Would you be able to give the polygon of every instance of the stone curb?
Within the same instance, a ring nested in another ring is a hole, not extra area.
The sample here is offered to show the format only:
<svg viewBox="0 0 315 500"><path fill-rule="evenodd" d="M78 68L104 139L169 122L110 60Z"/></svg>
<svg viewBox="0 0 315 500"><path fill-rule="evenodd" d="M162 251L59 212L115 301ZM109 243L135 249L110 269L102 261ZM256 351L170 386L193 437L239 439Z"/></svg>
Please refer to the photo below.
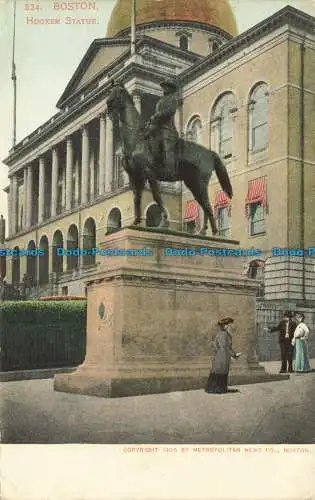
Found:
<svg viewBox="0 0 315 500"><path fill-rule="evenodd" d="M0 382L20 381L25 380L29 380L44 379L53 378L55 374L60 373L70 373L74 371L77 367L62 367L64 368L41 369L13 371L4 372L4 371L0 372Z"/></svg>

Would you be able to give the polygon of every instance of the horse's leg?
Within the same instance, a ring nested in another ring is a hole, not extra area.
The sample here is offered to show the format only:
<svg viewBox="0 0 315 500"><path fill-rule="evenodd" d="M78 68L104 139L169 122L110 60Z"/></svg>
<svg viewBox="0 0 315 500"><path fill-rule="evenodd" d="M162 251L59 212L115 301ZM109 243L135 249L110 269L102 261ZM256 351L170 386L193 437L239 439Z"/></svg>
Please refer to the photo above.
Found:
<svg viewBox="0 0 315 500"><path fill-rule="evenodd" d="M134 188L133 192L134 202L134 210L135 218L133 222L133 225L139 225L141 222L141 204L142 190L137 187L138 188Z"/></svg>
<svg viewBox="0 0 315 500"><path fill-rule="evenodd" d="M198 200L204 211L204 224L202 229L200 233L202 235L206 235L207 229L207 220L209 220L213 235L216 235L218 231L216 223L211 205L209 200L208 191L208 186L204 184L201 184L200 187L199 197L200 201Z"/></svg>
<svg viewBox="0 0 315 500"><path fill-rule="evenodd" d="M200 231L200 235L206 235L207 229L208 228L207 223L209 219L213 235L217 234L217 228L211 205L209 200L208 193L208 186L209 178L203 178L198 176L194 176L194 178L183 179L186 185L191 191L196 200L202 208L204 212L204 222L202 230Z"/></svg>
<svg viewBox="0 0 315 500"><path fill-rule="evenodd" d="M150 171L149 171L147 175L151 190L154 201L156 202L160 209L161 210L162 220L159 226L159 227L164 228L169 227L169 223L166 210L165 210L159 188L158 183L154 174Z"/></svg>
<svg viewBox="0 0 315 500"><path fill-rule="evenodd" d="M142 194L145 184L143 177L140 172L138 173L134 173L133 176L130 176L130 180L132 185L133 192L134 208L134 214L135 218L133 222L133 225L139 225L141 222L141 202Z"/></svg>

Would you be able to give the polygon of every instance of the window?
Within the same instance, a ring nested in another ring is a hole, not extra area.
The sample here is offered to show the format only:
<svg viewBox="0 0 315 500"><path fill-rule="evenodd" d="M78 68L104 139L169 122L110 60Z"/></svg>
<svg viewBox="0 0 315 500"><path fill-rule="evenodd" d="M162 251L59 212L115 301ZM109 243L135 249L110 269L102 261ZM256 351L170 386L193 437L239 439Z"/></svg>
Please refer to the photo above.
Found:
<svg viewBox="0 0 315 500"><path fill-rule="evenodd" d="M249 205L249 231L251 236L255 235L262 234L265 232L265 209L261 202L257 202L259 203L253 203Z"/></svg>
<svg viewBox="0 0 315 500"><path fill-rule="evenodd" d="M160 224L162 220L162 215L160 207L156 204L152 204L148 209L146 215L146 227L158 227Z"/></svg>
<svg viewBox="0 0 315 500"><path fill-rule="evenodd" d="M176 33L178 46L180 47L180 49L188 51L189 49L190 51L190 45L191 33L186 31L180 31Z"/></svg>
<svg viewBox="0 0 315 500"><path fill-rule="evenodd" d="M214 109L212 120L212 131L216 128L218 133L214 134L213 140L214 144L212 149L217 150L220 156L224 159L228 159L232 157L233 149L233 114L236 110L235 98L230 92L221 97Z"/></svg>
<svg viewBox="0 0 315 500"><path fill-rule="evenodd" d="M190 234L196 234L197 232L197 221L195 220L190 221L184 222L184 232L186 232Z"/></svg>
<svg viewBox="0 0 315 500"><path fill-rule="evenodd" d="M189 123L187 127L187 140L194 142L198 144L201 144L202 123L199 117L194 117Z"/></svg>
<svg viewBox="0 0 315 500"><path fill-rule="evenodd" d="M229 225L229 218L228 207L223 207L225 208L219 208L218 211L218 227L219 235L223 237L229 237L230 230Z"/></svg>
<svg viewBox="0 0 315 500"><path fill-rule="evenodd" d="M63 288L62 286L62 294L63 296L67 296L68 294L68 286L64 286Z"/></svg>
<svg viewBox="0 0 315 500"><path fill-rule="evenodd" d="M185 34L183 34L179 36L179 47L183 50L189 50L189 40L187 35Z"/></svg>
<svg viewBox="0 0 315 500"><path fill-rule="evenodd" d="M211 38L209 40L209 48L210 54L211 54L219 49L220 45L221 45L220 42Z"/></svg>
<svg viewBox="0 0 315 500"><path fill-rule="evenodd" d="M265 262L261 260L255 260L251 262L250 261L248 269L247 274L250 279L254 279L260 281L260 286L258 290L257 291L257 297L264 297L264 272Z"/></svg>
<svg viewBox="0 0 315 500"><path fill-rule="evenodd" d="M219 148L219 154L224 158L230 158L232 155L232 140L233 136L232 125L232 116L231 116L229 103L226 103L221 111L220 122Z"/></svg>
<svg viewBox="0 0 315 500"><path fill-rule="evenodd" d="M265 150L268 145L268 89L266 84L261 84L255 88L251 95L249 105L249 140L248 149L254 153Z"/></svg>

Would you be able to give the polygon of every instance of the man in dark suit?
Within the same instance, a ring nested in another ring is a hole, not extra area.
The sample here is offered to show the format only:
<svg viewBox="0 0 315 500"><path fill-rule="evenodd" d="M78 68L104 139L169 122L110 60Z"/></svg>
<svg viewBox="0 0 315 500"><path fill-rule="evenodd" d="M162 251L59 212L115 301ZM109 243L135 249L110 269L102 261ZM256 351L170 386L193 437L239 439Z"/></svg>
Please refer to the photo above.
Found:
<svg viewBox="0 0 315 500"><path fill-rule="evenodd" d="M294 349L291 343L294 333L296 326L296 322L292 319L294 315L288 311L284 313L284 314L282 319L278 325L274 327L270 328L270 332L279 331L279 342L281 354L281 361L282 363L280 373L293 372L292 361L293 363L293 351Z"/></svg>

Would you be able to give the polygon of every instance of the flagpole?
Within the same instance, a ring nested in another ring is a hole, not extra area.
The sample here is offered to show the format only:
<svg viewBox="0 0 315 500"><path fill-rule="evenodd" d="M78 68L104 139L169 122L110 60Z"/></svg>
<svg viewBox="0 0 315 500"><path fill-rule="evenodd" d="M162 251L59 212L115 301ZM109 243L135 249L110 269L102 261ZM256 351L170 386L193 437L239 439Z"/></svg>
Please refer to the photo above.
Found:
<svg viewBox="0 0 315 500"><path fill-rule="evenodd" d="M136 46L136 0L131 0L132 2L131 21L131 55L133 55L136 53L136 49L135 44Z"/></svg>
<svg viewBox="0 0 315 500"><path fill-rule="evenodd" d="M13 37L12 58L12 71L11 78L13 82L13 147L15 146L16 142L16 79L17 81L16 75L15 54L15 39L16 17L16 0L14 0L14 10L13 31Z"/></svg>

